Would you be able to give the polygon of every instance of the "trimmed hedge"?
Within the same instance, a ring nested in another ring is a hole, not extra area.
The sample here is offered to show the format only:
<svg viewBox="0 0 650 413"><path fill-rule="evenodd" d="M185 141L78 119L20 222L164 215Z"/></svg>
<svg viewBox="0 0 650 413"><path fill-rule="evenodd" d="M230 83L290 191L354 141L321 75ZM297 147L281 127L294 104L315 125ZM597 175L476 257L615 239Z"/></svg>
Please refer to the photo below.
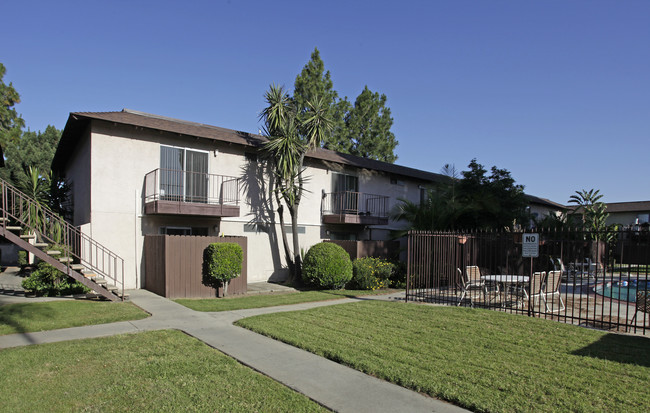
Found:
<svg viewBox="0 0 650 413"><path fill-rule="evenodd" d="M352 278L352 265L348 253L340 246L333 243L326 242L322 242L311 247L305 256L302 269L302 278L305 283L329 289L342 289Z"/></svg>
<svg viewBox="0 0 650 413"><path fill-rule="evenodd" d="M243 255L243 251L241 246L235 243L212 243L204 250L203 261L203 284L209 286L216 288L226 285L228 281L239 276L242 270Z"/></svg>

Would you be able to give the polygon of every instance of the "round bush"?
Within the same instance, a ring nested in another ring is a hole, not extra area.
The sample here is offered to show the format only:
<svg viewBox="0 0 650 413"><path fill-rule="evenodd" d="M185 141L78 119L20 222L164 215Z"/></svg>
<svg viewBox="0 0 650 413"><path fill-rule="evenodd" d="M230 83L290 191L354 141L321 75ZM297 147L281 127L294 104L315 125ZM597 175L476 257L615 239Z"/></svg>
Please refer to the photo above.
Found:
<svg viewBox="0 0 650 413"><path fill-rule="evenodd" d="M395 266L391 263L383 259L370 257L356 259L353 263L353 278L350 284L350 288L366 290L374 290L388 287L390 283L390 279L394 272Z"/></svg>
<svg viewBox="0 0 650 413"><path fill-rule="evenodd" d="M352 264L348 254L341 246L328 242L324 242L315 245L310 248L305 256L302 271L302 278L307 284L316 285L324 288L339 289L344 287L346 283L350 281L352 277Z"/></svg>
<svg viewBox="0 0 650 413"><path fill-rule="evenodd" d="M242 272L243 252L242 247L235 243L212 243L204 250L203 273L203 284L217 288L223 283L227 283L230 279L238 277Z"/></svg>

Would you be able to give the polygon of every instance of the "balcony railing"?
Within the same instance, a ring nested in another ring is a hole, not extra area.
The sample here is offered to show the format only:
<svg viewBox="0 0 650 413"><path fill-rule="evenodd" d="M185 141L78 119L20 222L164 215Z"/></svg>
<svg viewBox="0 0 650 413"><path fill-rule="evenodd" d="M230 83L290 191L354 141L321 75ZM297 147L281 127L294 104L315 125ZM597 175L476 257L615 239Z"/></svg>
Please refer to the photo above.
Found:
<svg viewBox="0 0 650 413"><path fill-rule="evenodd" d="M322 213L324 217L329 216L338 216L338 222L335 222L330 218L323 220L330 223L336 223L385 224L388 220L388 206L389 196L347 191L345 192L326 193L322 201Z"/></svg>
<svg viewBox="0 0 650 413"><path fill-rule="evenodd" d="M210 214L211 206L224 207L230 207L231 212L225 215L232 216L232 210L236 209L238 216L239 194L239 178L230 176L158 168L146 174L145 179L145 213L188 213L186 209L179 209L173 212L158 209L158 205L168 205L172 203L181 204L195 204L195 213L190 214L206 215ZM146 206L156 204L156 208L150 208Z"/></svg>

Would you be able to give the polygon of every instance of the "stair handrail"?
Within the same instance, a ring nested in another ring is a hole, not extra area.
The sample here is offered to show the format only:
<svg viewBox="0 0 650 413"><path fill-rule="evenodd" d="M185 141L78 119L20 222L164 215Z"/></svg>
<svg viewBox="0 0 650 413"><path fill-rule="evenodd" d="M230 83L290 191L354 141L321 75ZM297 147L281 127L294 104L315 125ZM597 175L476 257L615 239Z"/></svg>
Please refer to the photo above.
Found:
<svg viewBox="0 0 650 413"><path fill-rule="evenodd" d="M0 184L2 188L2 225L5 230L10 218L24 225L50 243L63 246L64 252L67 258L73 257L90 270L114 282L115 287L121 287L121 297L124 298L124 259L87 235L66 221L51 209L25 194L4 180L0 179ZM68 270L71 263L67 262ZM35 213L37 217L31 217ZM57 242L56 238L60 238Z"/></svg>

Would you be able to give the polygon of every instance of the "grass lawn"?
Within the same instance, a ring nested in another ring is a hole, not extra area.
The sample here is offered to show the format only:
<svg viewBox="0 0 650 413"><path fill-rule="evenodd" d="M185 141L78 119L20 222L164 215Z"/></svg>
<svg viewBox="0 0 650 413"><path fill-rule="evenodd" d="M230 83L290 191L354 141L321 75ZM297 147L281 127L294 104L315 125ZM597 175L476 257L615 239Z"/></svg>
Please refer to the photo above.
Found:
<svg viewBox="0 0 650 413"><path fill-rule="evenodd" d="M66 301L7 304L0 306L0 335L40 331L64 328L107 323L145 318L150 315L130 303L95 302L66 300Z"/></svg>
<svg viewBox="0 0 650 413"><path fill-rule="evenodd" d="M555 322L486 310L398 303L367 301L302 311L264 315L240 320L237 324L405 387L481 412L537 412L541 411L608 412L650 412L650 342L648 338L611 334Z"/></svg>
<svg viewBox="0 0 650 413"><path fill-rule="evenodd" d="M228 311L243 309L260 308L303 303L308 302L321 301L368 295L386 294L401 290L390 289L388 290L330 290L308 291L290 293L264 294L252 295L241 297L214 298L208 299L176 299L174 301L191 309L197 311L211 312Z"/></svg>
<svg viewBox="0 0 650 413"><path fill-rule="evenodd" d="M305 412L326 410L306 397L250 369L199 341L178 331L167 330L94 339L80 340L0 350L2 370L0 377L0 412L78 411L157 411L268 412Z"/></svg>

